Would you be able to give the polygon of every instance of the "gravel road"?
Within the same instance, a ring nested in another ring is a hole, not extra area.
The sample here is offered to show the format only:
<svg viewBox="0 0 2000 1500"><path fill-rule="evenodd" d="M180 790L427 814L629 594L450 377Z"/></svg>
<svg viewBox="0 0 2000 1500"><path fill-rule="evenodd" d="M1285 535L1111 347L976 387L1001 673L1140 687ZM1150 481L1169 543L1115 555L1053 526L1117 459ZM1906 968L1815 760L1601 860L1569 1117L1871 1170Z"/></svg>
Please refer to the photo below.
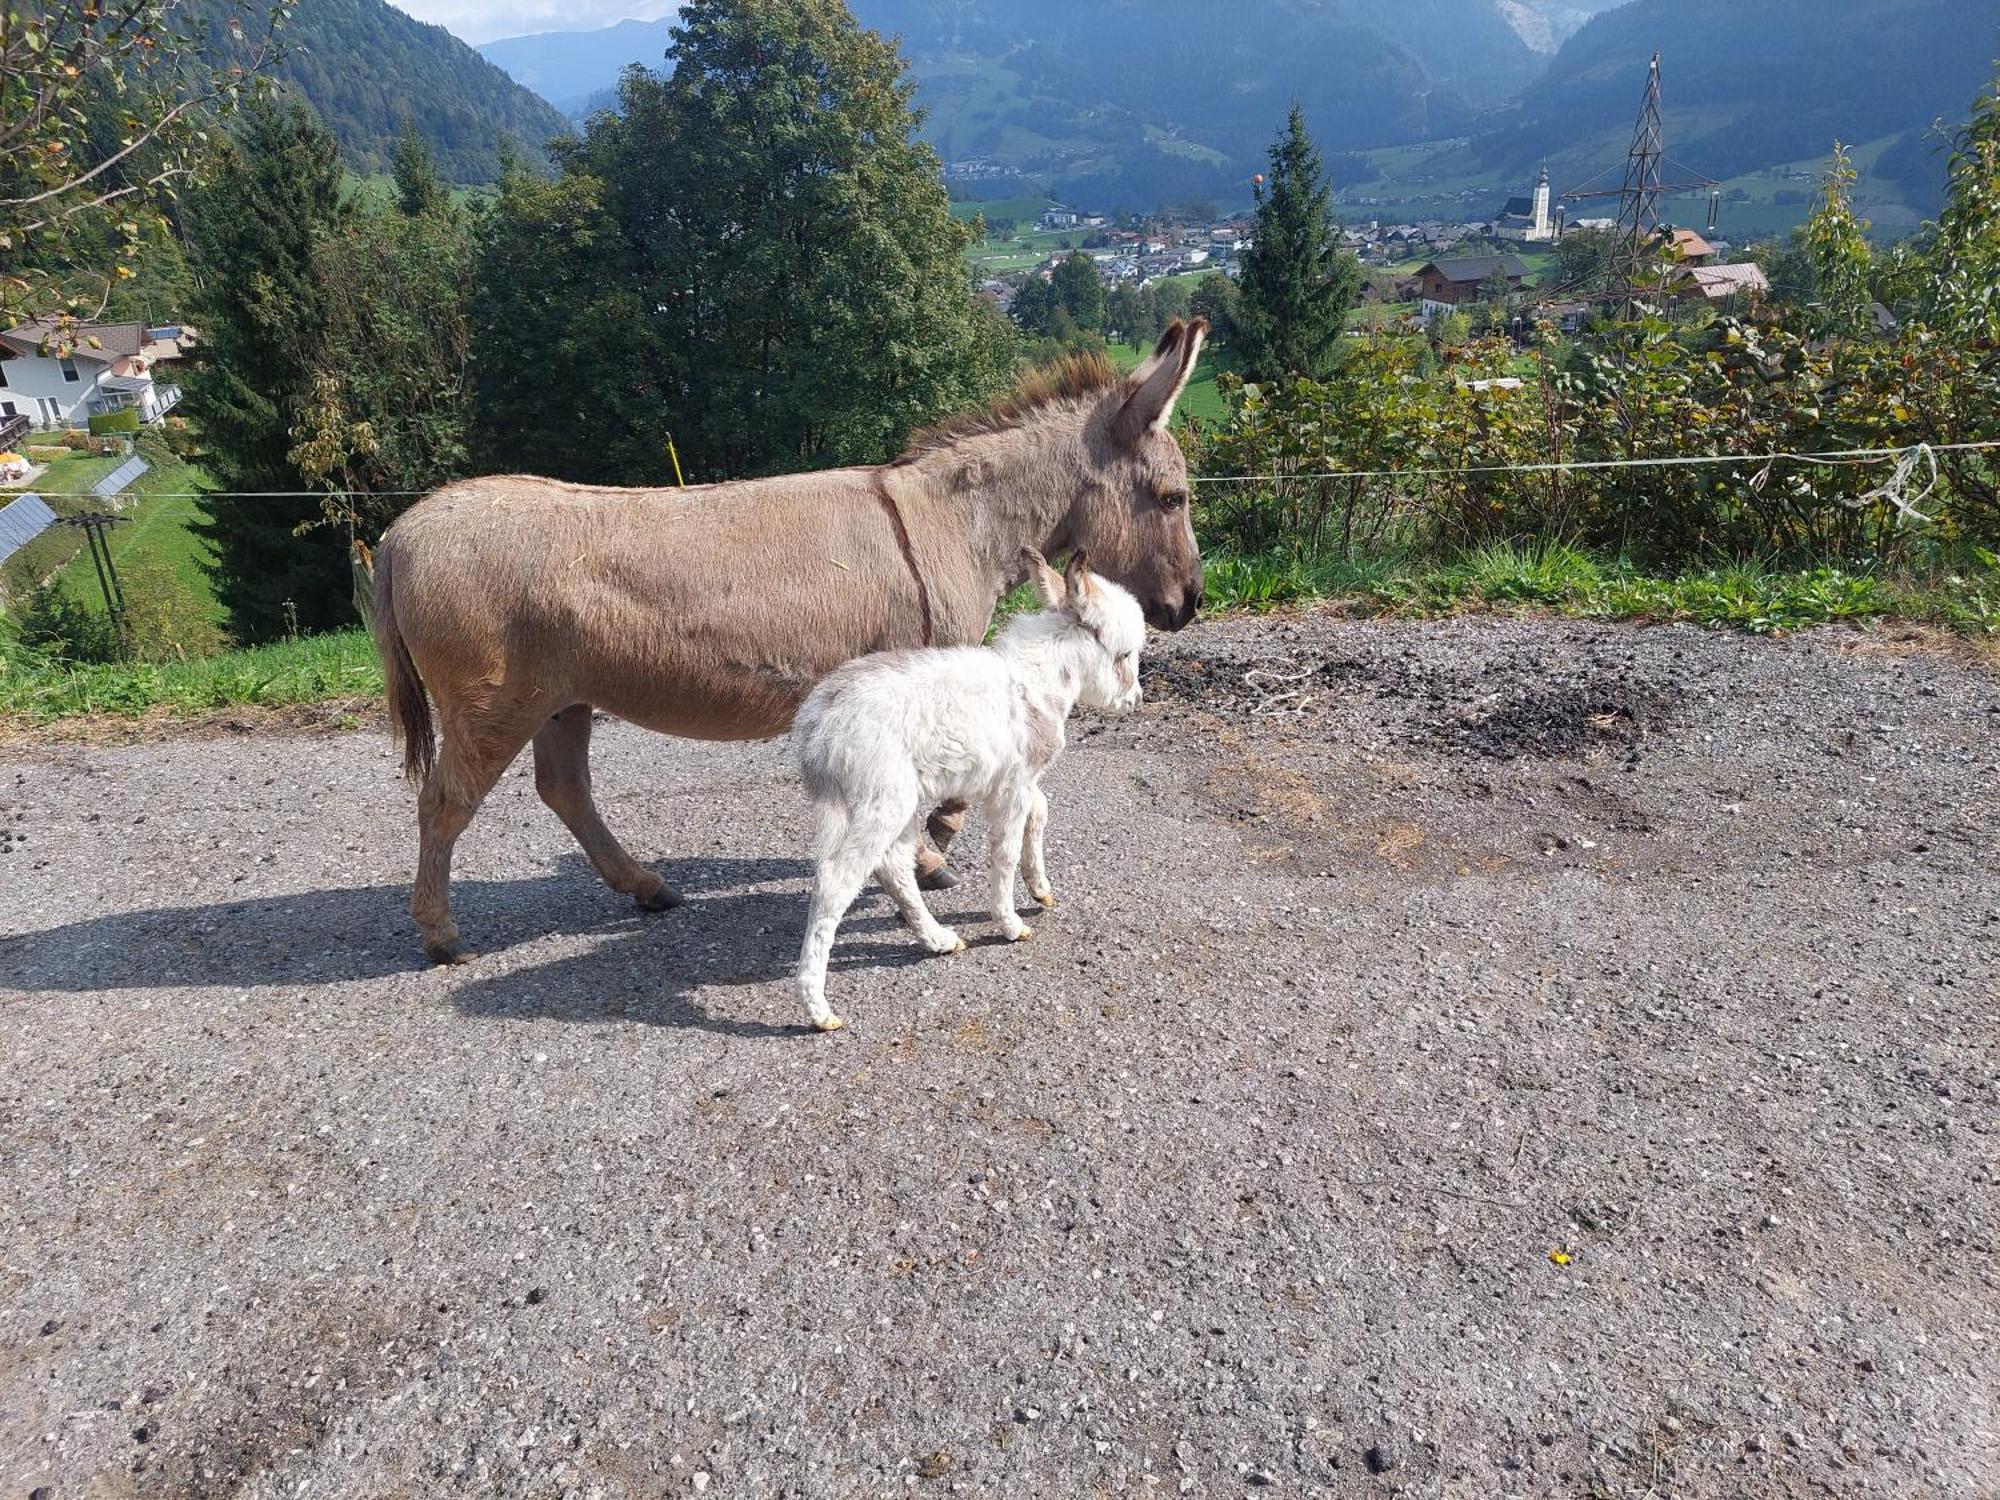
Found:
<svg viewBox="0 0 2000 1500"><path fill-rule="evenodd" d="M0 772L0 1057L0 1500L118 1497L1209 1495L1701 1497L2000 1496L2000 1289L1995 1250L2000 678L1970 653L1821 632L1786 641L1521 619L1390 625L1308 618L1204 625L1160 649L1138 717L1080 724L1050 781L1056 910L1024 946L997 946L969 894L938 903L976 944L957 959L922 957L871 893L844 928L828 990L849 1031L803 1032L786 979L804 911L806 816L783 746L689 746L606 724L597 761L606 818L691 897L673 914L642 917L598 885L517 766L460 847L459 921L484 958L458 971L425 970L404 912L412 805L379 734L204 736L129 746L15 748Z"/></svg>

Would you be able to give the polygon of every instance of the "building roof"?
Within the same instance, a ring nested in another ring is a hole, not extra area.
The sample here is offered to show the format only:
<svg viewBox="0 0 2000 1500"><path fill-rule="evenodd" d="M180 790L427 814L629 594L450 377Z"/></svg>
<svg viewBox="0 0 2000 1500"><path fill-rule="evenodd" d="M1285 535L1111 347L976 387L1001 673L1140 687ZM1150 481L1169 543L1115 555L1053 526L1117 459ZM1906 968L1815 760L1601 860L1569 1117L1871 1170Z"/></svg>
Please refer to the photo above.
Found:
<svg viewBox="0 0 2000 1500"><path fill-rule="evenodd" d="M1700 234L1688 228L1677 228L1671 231L1670 242L1682 259L1689 260L1715 254L1714 247Z"/></svg>
<svg viewBox="0 0 2000 1500"><path fill-rule="evenodd" d="M1721 300L1730 296L1746 293L1764 293L1771 289L1763 269L1753 262L1735 264L1689 267L1685 273L1702 295L1711 300Z"/></svg>
<svg viewBox="0 0 2000 1500"><path fill-rule="evenodd" d="M1434 269L1447 281L1456 284L1478 284L1499 271L1511 280L1526 277L1527 267L1511 253L1485 256L1452 258L1434 260L1419 268L1418 275Z"/></svg>
<svg viewBox="0 0 2000 1500"><path fill-rule="evenodd" d="M1508 200L1501 211L1502 217L1516 216L1515 217L1532 218L1534 211L1533 202L1529 197L1517 196Z"/></svg>
<svg viewBox="0 0 2000 1500"><path fill-rule="evenodd" d="M106 324L78 323L66 326L57 316L44 314L0 333L0 345L26 357L43 356L51 340L74 341L73 357L108 363L121 358L140 354L147 343L147 328L139 322Z"/></svg>

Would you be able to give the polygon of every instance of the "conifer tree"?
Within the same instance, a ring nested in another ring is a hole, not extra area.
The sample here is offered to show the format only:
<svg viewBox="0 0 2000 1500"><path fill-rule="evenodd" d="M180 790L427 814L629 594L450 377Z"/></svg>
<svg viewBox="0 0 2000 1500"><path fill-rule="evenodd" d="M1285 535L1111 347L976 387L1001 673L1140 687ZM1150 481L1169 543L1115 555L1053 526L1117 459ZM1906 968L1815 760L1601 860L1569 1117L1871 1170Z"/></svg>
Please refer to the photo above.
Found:
<svg viewBox="0 0 2000 1500"><path fill-rule="evenodd" d="M1254 244L1244 255L1233 328L1234 342L1245 373L1255 380L1296 374L1321 379L1332 370L1347 315L1357 299L1360 283L1359 262L1343 248L1330 208L1332 189L1324 174L1321 154L1307 131L1303 110L1295 103L1286 128L1271 149L1269 183L1258 187Z"/></svg>
<svg viewBox="0 0 2000 1500"><path fill-rule="evenodd" d="M216 591L239 637L269 639L292 624L288 601L301 629L320 628L347 621L344 538L326 529L298 531L323 517L317 498L272 498L263 493L307 489L291 457L293 411L307 397L309 355L324 341L327 301L314 261L317 238L340 217L341 170L335 142L307 105L258 102L245 111L238 140L225 146L211 183L201 192L190 218L204 286L195 321L201 357L189 376L191 412L198 418L219 490L241 493L204 500L209 520L198 528L213 550Z"/></svg>

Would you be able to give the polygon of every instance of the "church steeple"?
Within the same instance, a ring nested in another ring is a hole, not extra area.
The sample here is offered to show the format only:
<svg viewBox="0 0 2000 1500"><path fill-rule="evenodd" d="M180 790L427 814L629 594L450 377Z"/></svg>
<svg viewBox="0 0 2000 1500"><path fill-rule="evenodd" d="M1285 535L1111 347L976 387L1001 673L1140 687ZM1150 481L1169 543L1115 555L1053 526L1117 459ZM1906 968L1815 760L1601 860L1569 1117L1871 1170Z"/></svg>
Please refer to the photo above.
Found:
<svg viewBox="0 0 2000 1500"><path fill-rule="evenodd" d="M1541 169L1533 198L1533 224L1530 236L1534 241L1545 241L1552 238L1551 207L1551 191L1548 171L1545 162Z"/></svg>

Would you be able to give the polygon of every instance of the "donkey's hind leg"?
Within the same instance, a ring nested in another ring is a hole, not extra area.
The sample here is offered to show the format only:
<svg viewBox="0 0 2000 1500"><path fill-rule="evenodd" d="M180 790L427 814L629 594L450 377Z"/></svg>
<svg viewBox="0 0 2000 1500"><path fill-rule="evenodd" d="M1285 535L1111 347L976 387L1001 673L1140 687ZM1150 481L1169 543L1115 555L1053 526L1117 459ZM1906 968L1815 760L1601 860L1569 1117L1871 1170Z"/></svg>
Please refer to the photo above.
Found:
<svg viewBox="0 0 2000 1500"><path fill-rule="evenodd" d="M588 757L592 726L591 706L577 703L550 718L533 737L537 792L570 830L605 883L615 891L632 896L640 907L649 911L663 911L680 904L683 898L657 873L636 862L603 823L592 799Z"/></svg>
<svg viewBox="0 0 2000 1500"><path fill-rule="evenodd" d="M411 898L411 914L422 932L427 957L436 964L460 963L474 956L463 949L450 909L450 871L455 844L504 770L513 761L530 735L527 728L447 723L437 762L426 777L419 796L419 860Z"/></svg>
<svg viewBox="0 0 2000 1500"><path fill-rule="evenodd" d="M915 855L923 834L922 819L915 819L891 847L876 872L876 877L922 945L933 954L945 955L964 951L968 945L958 934L938 922L923 899L916 871Z"/></svg>
<svg viewBox="0 0 2000 1500"><path fill-rule="evenodd" d="M927 839L919 839L915 869L920 890L942 891L955 888L959 880L946 866L950 846L962 830L968 811L968 804L962 801L950 801L933 811L922 829Z"/></svg>
<svg viewBox="0 0 2000 1500"><path fill-rule="evenodd" d="M843 826L835 825L832 814L823 820L817 843L819 860L811 892L810 909L796 976L797 988L815 1028L825 1033L841 1029L843 1022L825 1000L825 978L838 924L860 892L870 872L879 868L888 849L897 841L898 830L911 818L910 811L880 801L851 810Z"/></svg>

